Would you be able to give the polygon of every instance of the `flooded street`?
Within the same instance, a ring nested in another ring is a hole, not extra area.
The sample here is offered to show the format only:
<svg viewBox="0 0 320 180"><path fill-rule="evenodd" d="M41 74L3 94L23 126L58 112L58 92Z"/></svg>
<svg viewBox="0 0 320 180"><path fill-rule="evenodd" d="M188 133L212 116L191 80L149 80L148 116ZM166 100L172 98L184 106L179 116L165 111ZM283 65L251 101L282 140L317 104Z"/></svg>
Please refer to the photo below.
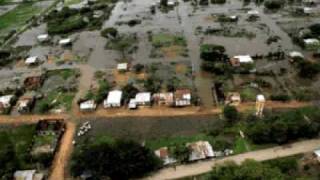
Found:
<svg viewBox="0 0 320 180"><path fill-rule="evenodd" d="M204 75L201 69L200 48L200 44L215 44L224 46L229 57L237 55L266 55L273 52L283 51L287 53L294 50L307 54L308 53L294 44L285 29L293 26L300 27L309 25L319 20L319 18L298 18L287 15L284 11L282 12L270 14L265 13L264 6L258 6L254 3L244 5L242 1L229 1L225 4L221 5L195 6L188 2L181 1L174 7L166 12L162 12L158 7L153 15L149 8L156 3L156 0L144 1L146 0L125 0L117 2L110 16L103 24L102 29L109 27L114 27L118 30L120 34L134 34L137 38L137 49L131 53L124 59L119 51L105 48L109 40L101 36L100 30L76 32L70 36L74 41L71 52L76 57L82 59L92 67L94 71L99 70L112 69L120 62L127 61L133 64L170 63L179 63L190 62L194 78L192 84L194 85L203 106L209 108L215 105L212 95L212 87L215 80L211 75ZM154 48L150 39L150 33L154 34L159 33L166 33L175 35L179 34L185 38L187 52L185 56L178 55L170 56L152 57L151 55ZM47 54L56 54L59 58L65 51L58 47L46 47L38 46L36 40L36 36L46 32L46 24L29 29L19 36L15 46L33 46L29 55L39 55L41 58ZM275 62L270 64L266 61L259 61L257 64L257 70L272 70L279 71L280 67L292 70L287 62ZM239 18L236 23L223 23L217 21L217 16L223 14L230 16L235 15ZM213 27L221 27L222 31L227 32L227 34L213 34L197 33L198 29L206 30ZM258 11L258 19L254 21L248 21L249 16L248 13L249 9ZM139 23L132 26L127 25L130 20L139 20ZM277 37L279 38L276 42L266 43L272 37ZM235 32L235 35L228 35L227 28L231 32ZM46 1L38 5L46 5L51 1ZM45 63L46 67L54 67L54 65ZM295 25L295 21L300 22Z"/></svg>

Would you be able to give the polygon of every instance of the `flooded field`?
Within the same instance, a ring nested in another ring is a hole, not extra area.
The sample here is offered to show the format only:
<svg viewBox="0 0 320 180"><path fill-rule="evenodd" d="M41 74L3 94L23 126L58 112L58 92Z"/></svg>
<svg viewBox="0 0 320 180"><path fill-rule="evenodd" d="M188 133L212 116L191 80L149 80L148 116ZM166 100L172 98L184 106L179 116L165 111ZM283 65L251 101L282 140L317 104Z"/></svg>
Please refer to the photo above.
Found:
<svg viewBox="0 0 320 180"><path fill-rule="evenodd" d="M177 136L181 135L182 136L189 136L201 133L206 129L212 126L216 123L219 123L218 117L210 116L183 116L179 117L150 117L146 118L142 117L126 118L109 118L111 119L100 118L82 119L81 122L89 121L92 126L93 131L89 131L88 137L93 137L97 136L106 135L117 138L127 138L136 140L141 141L148 139L153 139L164 137Z"/></svg>

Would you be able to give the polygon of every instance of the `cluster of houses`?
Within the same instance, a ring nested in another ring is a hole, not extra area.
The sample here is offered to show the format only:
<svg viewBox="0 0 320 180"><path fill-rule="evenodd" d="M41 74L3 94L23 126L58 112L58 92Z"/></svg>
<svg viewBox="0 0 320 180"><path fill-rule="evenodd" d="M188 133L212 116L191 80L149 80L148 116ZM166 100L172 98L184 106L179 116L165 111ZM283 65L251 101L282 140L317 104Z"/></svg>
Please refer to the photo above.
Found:
<svg viewBox="0 0 320 180"><path fill-rule="evenodd" d="M191 91L190 89L178 89L174 92L157 93L153 94L150 92L138 92L135 96L135 98L131 98L129 101L128 106L129 109L136 109L140 106L150 106L153 104L168 106L175 107L182 107L189 106L193 103L191 102L192 98ZM103 107L106 108L118 108L122 106L123 98L123 92L120 90L111 90L113 91L109 91L107 98L103 101ZM97 105L95 101L93 100L86 100L88 101L81 102L80 105L80 110L83 111L92 111L96 109Z"/></svg>
<svg viewBox="0 0 320 180"><path fill-rule="evenodd" d="M0 92L12 92L10 93L6 93L1 96L0 97L0 113L4 113L11 109L15 104L16 110L20 113L25 113L30 112L36 100L37 96L37 95L34 90L38 89L43 84L44 78L44 74L41 72L32 72L34 73L23 75L25 76L17 77L13 82L7 81L7 84L3 84L2 89L1 87ZM19 94L15 93L20 91L24 92L26 92L20 96Z"/></svg>
<svg viewBox="0 0 320 180"><path fill-rule="evenodd" d="M195 161L202 160L210 158L226 156L233 154L233 151L228 149L224 151L214 151L211 145L208 141L195 141L197 142L187 143L186 146L189 150L189 154L188 161L192 162ZM177 161L170 153L170 151L168 147L163 147L154 151L155 155L161 159L163 163L163 165L168 165L176 163Z"/></svg>

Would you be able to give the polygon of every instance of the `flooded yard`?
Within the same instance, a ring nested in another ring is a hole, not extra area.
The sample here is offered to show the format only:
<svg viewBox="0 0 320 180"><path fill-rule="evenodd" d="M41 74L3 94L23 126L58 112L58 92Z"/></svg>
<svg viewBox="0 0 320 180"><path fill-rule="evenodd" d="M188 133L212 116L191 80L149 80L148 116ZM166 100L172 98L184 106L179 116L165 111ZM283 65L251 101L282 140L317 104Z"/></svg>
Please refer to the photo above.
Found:
<svg viewBox="0 0 320 180"><path fill-rule="evenodd" d="M88 132L88 137L93 138L97 136L109 136L117 138L121 138L132 139L137 140L141 142L147 139L154 139L173 136L189 136L201 133L206 129L212 126L220 121L217 121L218 117L210 116L180 116L176 117L146 117L124 118L112 118L108 119L102 118L98 118L82 119L81 122L90 121L93 131Z"/></svg>

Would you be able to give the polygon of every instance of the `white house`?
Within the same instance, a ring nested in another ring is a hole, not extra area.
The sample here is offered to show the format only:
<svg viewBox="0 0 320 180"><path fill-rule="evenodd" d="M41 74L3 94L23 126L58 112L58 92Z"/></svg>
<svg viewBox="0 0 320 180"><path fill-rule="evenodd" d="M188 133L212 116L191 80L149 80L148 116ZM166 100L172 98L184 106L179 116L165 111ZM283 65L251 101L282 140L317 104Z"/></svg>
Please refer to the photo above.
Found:
<svg viewBox="0 0 320 180"><path fill-rule="evenodd" d="M129 109L137 109L137 105L135 99L133 98L131 99L130 100L128 106Z"/></svg>
<svg viewBox="0 0 320 180"><path fill-rule="evenodd" d="M169 151L167 147L163 147L155 151L154 152L157 157L163 161L163 165L167 165L172 164L177 162L177 160L171 157Z"/></svg>
<svg viewBox="0 0 320 180"><path fill-rule="evenodd" d="M49 35L47 34L40 34L42 35L38 35L37 38L38 42L44 42L49 40Z"/></svg>
<svg viewBox="0 0 320 180"><path fill-rule="evenodd" d="M70 45L72 42L70 38L65 38L67 39L63 39L59 40L59 45L63 46Z"/></svg>
<svg viewBox="0 0 320 180"><path fill-rule="evenodd" d="M258 15L260 13L256 10L250 10L246 13L249 15Z"/></svg>
<svg viewBox="0 0 320 180"><path fill-rule="evenodd" d="M317 48L320 46L320 41L318 39L312 38L308 38L310 39L305 39L303 40L306 47L306 48L310 49Z"/></svg>
<svg viewBox="0 0 320 180"><path fill-rule="evenodd" d="M1 104L3 108L9 108L11 105L11 100L13 99L14 95L3 95L5 96L1 96L0 99L0 104Z"/></svg>
<svg viewBox="0 0 320 180"><path fill-rule="evenodd" d="M187 146L191 152L189 156L189 161L194 161L209 158L214 157L214 152L212 147L208 141L196 141L198 142L188 143Z"/></svg>
<svg viewBox="0 0 320 180"><path fill-rule="evenodd" d="M114 90L109 92L106 100L104 100L104 108L119 107L121 106L122 95L122 91L118 90Z"/></svg>
<svg viewBox="0 0 320 180"><path fill-rule="evenodd" d="M35 65L39 63L40 61L38 57L36 56L30 56L32 57L28 57L25 61L25 64L30 66L31 65Z"/></svg>
<svg viewBox="0 0 320 180"><path fill-rule="evenodd" d="M234 66L240 66L242 64L252 64L254 62L250 55L237 55L230 59L230 61L233 67Z"/></svg>
<svg viewBox="0 0 320 180"><path fill-rule="evenodd" d="M315 151L313 152L319 162L320 160L320 149L315 149L317 150L313 150Z"/></svg>
<svg viewBox="0 0 320 180"><path fill-rule="evenodd" d="M137 93L135 97L135 101L136 105L142 105L142 106L146 105L150 105L151 103L151 93L149 92L141 92Z"/></svg>
<svg viewBox="0 0 320 180"><path fill-rule="evenodd" d="M174 96L174 102L175 106L180 107L187 106L191 105L191 98L192 98L191 94L191 90L187 89L179 89L175 91Z"/></svg>
<svg viewBox="0 0 320 180"><path fill-rule="evenodd" d="M85 101L81 103L80 104L80 110L83 111L93 111L95 110L97 106L94 100L89 100Z"/></svg>
<svg viewBox="0 0 320 180"><path fill-rule="evenodd" d="M167 2L167 6L174 6L176 2L175 0L168 0Z"/></svg>
<svg viewBox="0 0 320 180"><path fill-rule="evenodd" d="M14 173L14 179L17 180L40 180L44 179L44 175L41 173L36 173L36 170L19 170Z"/></svg>
<svg viewBox="0 0 320 180"><path fill-rule="evenodd" d="M304 56L301 52L295 51L293 51L289 53L289 57L292 58L304 58Z"/></svg>
<svg viewBox="0 0 320 180"><path fill-rule="evenodd" d="M4 113L7 109L11 107L11 102L14 96L15 95L4 95L6 96L1 96L0 99L0 113Z"/></svg>
<svg viewBox="0 0 320 180"><path fill-rule="evenodd" d="M127 71L128 69L128 63L119 63L117 66L117 70L123 72Z"/></svg>

